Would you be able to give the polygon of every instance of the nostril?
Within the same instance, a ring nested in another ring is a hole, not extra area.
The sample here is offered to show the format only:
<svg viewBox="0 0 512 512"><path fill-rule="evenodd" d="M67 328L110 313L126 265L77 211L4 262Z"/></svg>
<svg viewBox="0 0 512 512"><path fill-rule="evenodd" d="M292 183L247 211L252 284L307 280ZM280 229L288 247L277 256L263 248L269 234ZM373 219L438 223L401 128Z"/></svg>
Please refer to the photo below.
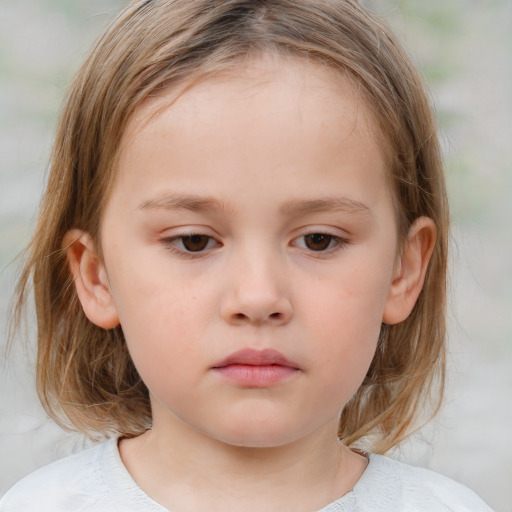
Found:
<svg viewBox="0 0 512 512"><path fill-rule="evenodd" d="M249 318L246 314L242 313L237 313L233 315L236 320L245 320ZM281 319L283 315L279 312L276 312L271 314L267 317L270 319Z"/></svg>

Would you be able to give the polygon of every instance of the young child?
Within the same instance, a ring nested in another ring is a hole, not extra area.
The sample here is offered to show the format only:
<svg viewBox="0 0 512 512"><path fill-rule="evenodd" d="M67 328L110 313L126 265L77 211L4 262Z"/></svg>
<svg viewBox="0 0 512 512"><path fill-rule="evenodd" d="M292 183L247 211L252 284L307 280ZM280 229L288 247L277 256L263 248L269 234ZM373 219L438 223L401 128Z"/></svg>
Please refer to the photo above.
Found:
<svg viewBox="0 0 512 512"><path fill-rule="evenodd" d="M437 409L443 385L448 208L435 124L419 75L388 29L354 0L136 0L124 10L100 40L74 80L60 119L47 189L19 288L18 317L33 283L38 321L38 391L48 412L63 425L109 441L38 470L13 487L0 503L1 512L46 511L295 511L488 511L488 507L470 490L433 472L404 465L382 455L405 438L417 424L428 398Z"/></svg>

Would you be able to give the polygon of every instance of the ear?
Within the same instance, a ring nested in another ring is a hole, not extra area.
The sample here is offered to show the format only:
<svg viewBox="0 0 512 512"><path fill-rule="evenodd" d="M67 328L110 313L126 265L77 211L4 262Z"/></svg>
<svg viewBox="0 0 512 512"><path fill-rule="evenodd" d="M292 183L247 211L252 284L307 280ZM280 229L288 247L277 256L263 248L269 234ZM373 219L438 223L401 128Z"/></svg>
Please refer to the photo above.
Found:
<svg viewBox="0 0 512 512"><path fill-rule="evenodd" d="M383 314L383 323L391 325L400 323L408 317L413 308L422 289L427 269L435 244L437 231L434 222L429 217L419 217L412 225L398 262Z"/></svg>
<svg viewBox="0 0 512 512"><path fill-rule="evenodd" d="M119 318L115 302L110 289L104 264L99 257L91 236L82 230L74 229L66 233L62 245L66 253L70 269L74 279L76 290L84 312L90 321L102 328L110 329L119 325Z"/></svg>

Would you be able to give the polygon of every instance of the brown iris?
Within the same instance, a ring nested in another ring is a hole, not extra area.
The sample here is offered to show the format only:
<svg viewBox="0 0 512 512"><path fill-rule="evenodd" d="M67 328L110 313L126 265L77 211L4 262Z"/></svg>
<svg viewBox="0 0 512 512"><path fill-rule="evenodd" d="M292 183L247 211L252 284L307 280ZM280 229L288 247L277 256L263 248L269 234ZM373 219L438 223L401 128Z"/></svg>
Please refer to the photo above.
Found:
<svg viewBox="0 0 512 512"><path fill-rule="evenodd" d="M306 247L311 250L316 251L323 251L327 249L331 243L333 237L332 236L320 233L313 233L315 234L306 235L304 238Z"/></svg>
<svg viewBox="0 0 512 512"><path fill-rule="evenodd" d="M182 243L186 250L192 252L198 252L203 250L207 247L210 237L205 235L193 234L195 235L183 236L181 237Z"/></svg>

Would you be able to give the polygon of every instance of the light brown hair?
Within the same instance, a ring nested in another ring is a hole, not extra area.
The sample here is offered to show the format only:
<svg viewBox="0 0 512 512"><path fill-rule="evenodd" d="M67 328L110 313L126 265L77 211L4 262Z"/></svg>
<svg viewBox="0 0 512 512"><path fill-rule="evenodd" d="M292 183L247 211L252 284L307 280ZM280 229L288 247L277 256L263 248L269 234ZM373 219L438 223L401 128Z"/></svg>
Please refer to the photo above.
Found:
<svg viewBox="0 0 512 512"><path fill-rule="evenodd" d="M37 378L38 393L45 408L60 424L92 435L138 435L151 426L151 412L148 392L128 354L121 326L107 331L89 322L81 308L61 245L64 235L74 227L89 232L98 245L102 211L115 178L115 166L125 126L133 113L150 95L228 69L249 58L264 53L302 58L328 66L350 78L371 113L388 163L389 175L396 208L399 237L403 242L413 221L422 215L432 218L437 228L437 239L423 289L409 318L397 325L382 325L378 348L362 386L343 411L339 427L339 438L351 446L371 437L370 449L383 453L406 437L416 424L423 405L431 398L435 411L441 402L445 367L445 311L448 217L444 178L435 123L419 73L385 24L353 0L135 0L120 14L94 48L73 81L60 118L51 160L48 184L41 205L38 223L27 253L14 308L14 321L18 323L32 283L36 304L38 335Z"/></svg>

